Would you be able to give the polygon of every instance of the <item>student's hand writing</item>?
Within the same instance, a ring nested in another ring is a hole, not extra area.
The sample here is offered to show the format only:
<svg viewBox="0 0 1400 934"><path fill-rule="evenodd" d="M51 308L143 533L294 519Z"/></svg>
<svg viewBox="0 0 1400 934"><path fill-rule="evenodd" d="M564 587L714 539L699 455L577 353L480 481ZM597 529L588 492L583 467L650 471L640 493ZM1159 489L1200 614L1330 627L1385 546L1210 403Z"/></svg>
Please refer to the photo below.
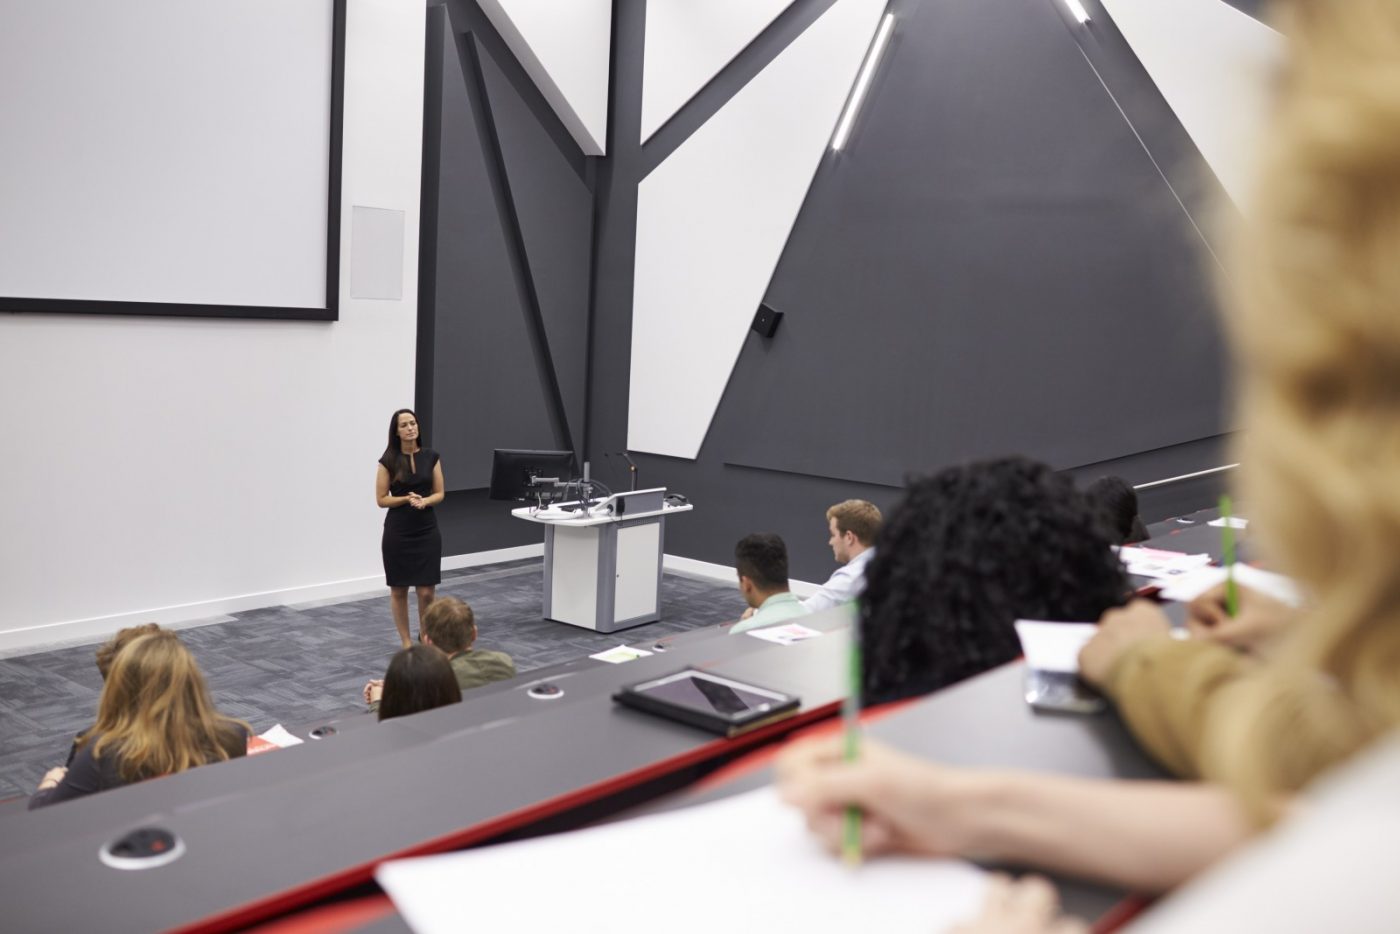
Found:
<svg viewBox="0 0 1400 934"><path fill-rule="evenodd" d="M1079 657L1079 673L1081 678L1096 686L1103 686L1117 662L1128 649L1146 640L1170 637L1171 627L1169 619L1154 603L1146 600L1134 600L1125 607L1110 610L1101 617L1098 631L1081 650Z"/></svg>
<svg viewBox="0 0 1400 934"><path fill-rule="evenodd" d="M383 687L383 679L370 680L366 685L363 691L364 700L368 704L375 703L381 699Z"/></svg>
<svg viewBox="0 0 1400 934"><path fill-rule="evenodd" d="M998 873L990 878L981 914L977 919L954 927L949 934L1085 934L1089 928L1077 919L1061 916L1056 891L1049 882L1039 876L1027 876L1015 881Z"/></svg>
<svg viewBox="0 0 1400 934"><path fill-rule="evenodd" d="M802 811L811 830L832 853L841 852L844 809L850 804L862 809L862 849L867 856L888 852L907 852L933 856L955 855L965 852L968 803L966 793L975 778L969 773L943 767L903 754L875 741L862 741L858 761L845 762L840 738L821 738L793 743L776 759L777 788L783 800Z"/></svg>
<svg viewBox="0 0 1400 934"><path fill-rule="evenodd" d="M1222 582L1191 601L1188 608L1187 626L1194 637L1212 641L1246 652L1259 653L1287 627L1296 614L1295 608L1260 592L1237 584L1238 612L1233 618L1228 614L1226 604L1226 585Z"/></svg>

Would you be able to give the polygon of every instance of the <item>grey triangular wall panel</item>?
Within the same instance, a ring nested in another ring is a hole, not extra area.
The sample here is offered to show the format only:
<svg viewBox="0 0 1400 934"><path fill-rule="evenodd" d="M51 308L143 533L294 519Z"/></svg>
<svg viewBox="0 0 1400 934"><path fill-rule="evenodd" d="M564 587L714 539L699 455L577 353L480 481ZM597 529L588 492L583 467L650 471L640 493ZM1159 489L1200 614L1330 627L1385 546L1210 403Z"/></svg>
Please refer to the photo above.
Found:
<svg viewBox="0 0 1400 934"><path fill-rule="evenodd" d="M429 441L442 456L449 490L482 488L488 484L493 448L552 448L556 446L545 387L539 378L524 306L512 272L506 228L499 216L476 111L467 89L474 72L460 61L458 37L449 29L444 31L440 164L436 262L436 299L434 313L433 415Z"/></svg>
<svg viewBox="0 0 1400 934"><path fill-rule="evenodd" d="M765 298L787 316L772 342L749 336L705 446L728 463L897 486L909 471L924 471L953 461L1018 452L1067 468L1216 435L1222 431L1223 350L1214 318L1210 253L1172 192L1096 77L1055 5L1017 0L898 3L896 33L847 148L819 171ZM1200 157L1158 96L1157 125L1139 125L1163 163ZM1185 194L1188 203L1224 199L1204 165L1194 174L1210 197ZM1152 84L1141 74L1138 86L1117 91L1137 113Z"/></svg>
<svg viewBox="0 0 1400 934"><path fill-rule="evenodd" d="M1231 6L1261 21L1267 21L1265 14L1268 4L1266 0L1222 0Z"/></svg>
<svg viewBox="0 0 1400 934"><path fill-rule="evenodd" d="M582 442L587 365L588 310L592 241L593 201L591 192L488 52L481 55L482 73L519 228L567 420L574 442Z"/></svg>

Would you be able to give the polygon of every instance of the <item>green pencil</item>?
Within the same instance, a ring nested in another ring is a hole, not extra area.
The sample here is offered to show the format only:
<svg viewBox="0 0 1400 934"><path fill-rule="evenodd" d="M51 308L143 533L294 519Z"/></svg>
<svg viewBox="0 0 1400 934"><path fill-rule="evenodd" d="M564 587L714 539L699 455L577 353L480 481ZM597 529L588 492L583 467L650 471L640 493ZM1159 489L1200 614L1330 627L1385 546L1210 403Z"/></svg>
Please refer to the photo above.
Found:
<svg viewBox="0 0 1400 934"><path fill-rule="evenodd" d="M854 762L858 756L861 677L861 655L858 625L852 627L849 655L848 690L842 710L844 742L843 758L848 762ZM859 866L862 861L862 813L859 807L851 805L846 807L844 814L842 852L843 861L852 868Z"/></svg>
<svg viewBox="0 0 1400 934"><path fill-rule="evenodd" d="M1222 516L1222 544L1226 574L1226 610L1229 617L1235 617L1238 612L1238 591L1234 575L1235 553L1234 532L1231 522L1231 501L1228 494L1222 494L1220 498L1220 509Z"/></svg>

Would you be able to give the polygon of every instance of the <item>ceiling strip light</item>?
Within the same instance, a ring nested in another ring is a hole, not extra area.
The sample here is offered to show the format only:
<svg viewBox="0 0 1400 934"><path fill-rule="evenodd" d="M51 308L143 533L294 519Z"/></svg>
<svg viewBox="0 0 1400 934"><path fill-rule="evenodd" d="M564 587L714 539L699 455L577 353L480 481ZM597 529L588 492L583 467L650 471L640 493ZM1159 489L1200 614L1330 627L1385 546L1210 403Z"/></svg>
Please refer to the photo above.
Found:
<svg viewBox="0 0 1400 934"><path fill-rule="evenodd" d="M852 126L862 104L874 71L878 64L893 28L894 18L893 13L887 13L883 18L857 78L855 85L839 120L831 142L832 151L841 151L848 139Z"/></svg>

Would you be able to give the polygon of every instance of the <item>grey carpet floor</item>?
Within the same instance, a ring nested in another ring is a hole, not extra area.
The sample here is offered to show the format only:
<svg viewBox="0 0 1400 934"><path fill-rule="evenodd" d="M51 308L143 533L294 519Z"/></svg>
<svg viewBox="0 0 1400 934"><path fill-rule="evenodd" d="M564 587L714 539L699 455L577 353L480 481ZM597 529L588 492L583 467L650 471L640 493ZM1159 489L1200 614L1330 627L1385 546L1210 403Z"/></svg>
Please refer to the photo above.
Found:
<svg viewBox="0 0 1400 934"><path fill-rule="evenodd" d="M364 711L359 695L367 679L381 676L398 643L385 597L265 608L236 614L224 621L182 629L182 638L196 655L220 712L247 720L260 732L279 722L291 724ZM621 644L642 644L659 636L735 620L744 606L735 587L667 573L662 585L662 621L609 635L540 619L543 590L540 558L444 573L438 593L466 600L475 610L479 631L478 646L508 652L521 672L579 658ZM63 764L73 735L91 724L102 686L93 655L98 642L0 659L0 799L30 794L49 767ZM412 628L417 634L416 608L410 607Z"/></svg>

